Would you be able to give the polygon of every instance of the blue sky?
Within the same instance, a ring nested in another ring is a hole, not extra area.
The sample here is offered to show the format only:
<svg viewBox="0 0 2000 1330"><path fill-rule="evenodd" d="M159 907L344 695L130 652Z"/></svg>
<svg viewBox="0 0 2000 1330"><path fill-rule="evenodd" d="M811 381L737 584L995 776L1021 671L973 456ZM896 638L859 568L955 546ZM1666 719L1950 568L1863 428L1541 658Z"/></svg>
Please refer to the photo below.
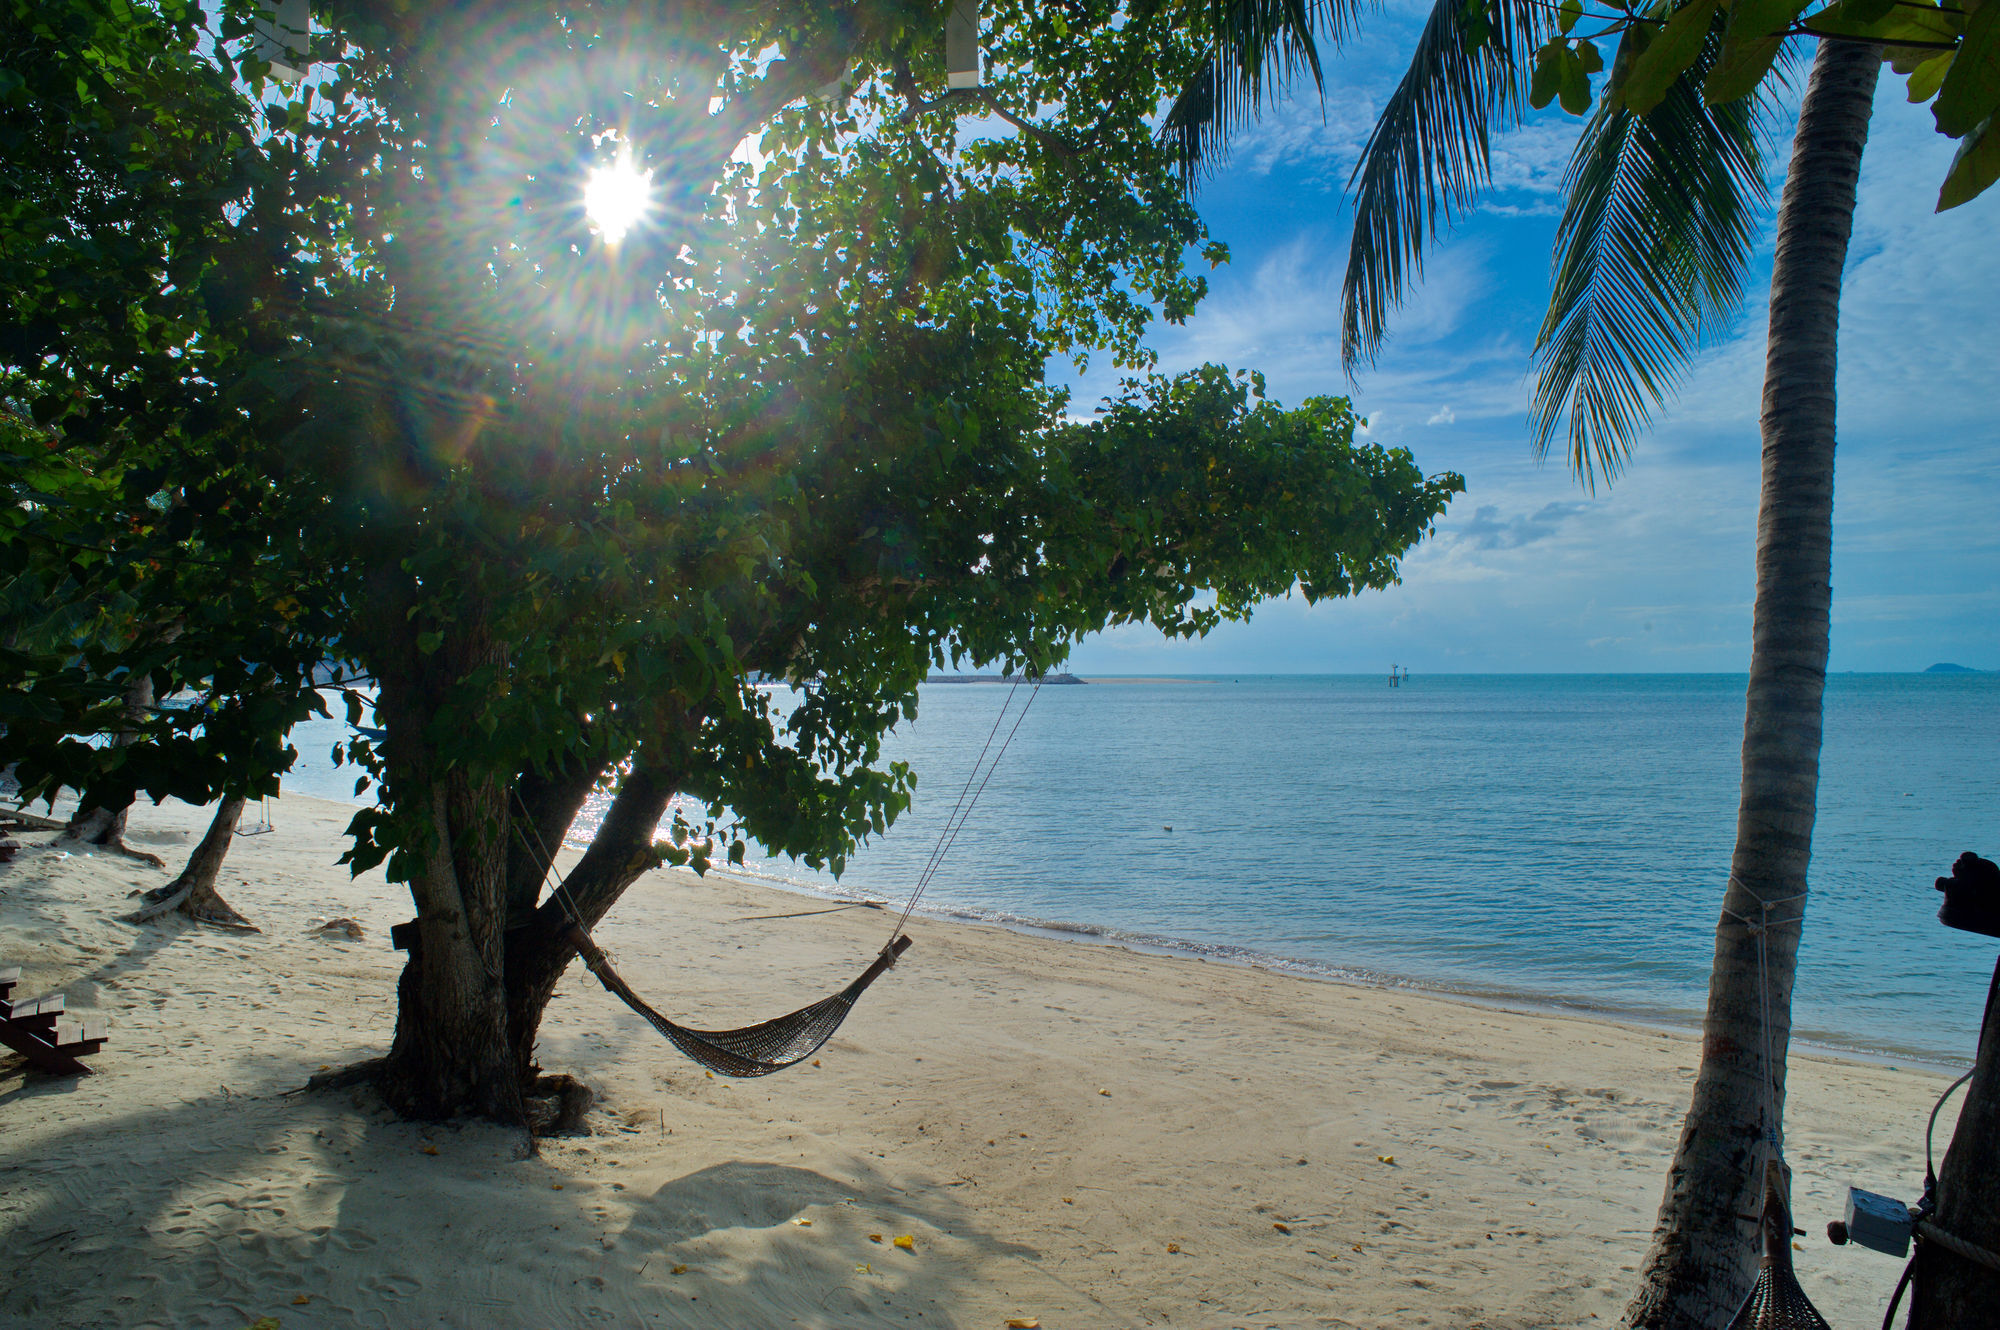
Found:
<svg viewBox="0 0 2000 1330"><path fill-rule="evenodd" d="M1152 338L1167 372L1209 361L1264 371L1274 398L1289 404L1316 393L1350 394L1376 439L1410 448L1426 471L1459 470L1469 485L1390 591L1307 608L1298 598L1269 602L1249 624L1229 626L1196 643L1170 643L1151 630L1123 629L1086 641L1072 659L1078 673L1373 672L1398 662L1416 671L1742 671L1748 664L1759 447L1757 424L1769 275L1769 221L1749 294L1733 335L1703 355L1615 485L1589 495L1558 461L1535 463L1525 425L1530 347L1545 304L1561 174L1580 121L1551 113L1498 141L1495 193L1432 254L1423 287L1395 319L1384 355L1350 385L1338 367L1339 293L1351 219L1341 188L1420 19L1408 3L1393 3L1371 37L1329 63L1327 103L1304 95L1237 139L1230 163L1197 198L1206 219L1234 253L1195 319ZM1953 145L1934 133L1929 109L1906 104L1902 79L1883 71L1843 294L1831 669L1918 670L1938 660L2000 669L2000 430L1993 407L2000 366L2000 247L1993 244L2000 189L1944 216L1931 212ZM1095 372L1078 386L1086 408L1111 382ZM1790 129L1772 167L1783 172Z"/></svg>

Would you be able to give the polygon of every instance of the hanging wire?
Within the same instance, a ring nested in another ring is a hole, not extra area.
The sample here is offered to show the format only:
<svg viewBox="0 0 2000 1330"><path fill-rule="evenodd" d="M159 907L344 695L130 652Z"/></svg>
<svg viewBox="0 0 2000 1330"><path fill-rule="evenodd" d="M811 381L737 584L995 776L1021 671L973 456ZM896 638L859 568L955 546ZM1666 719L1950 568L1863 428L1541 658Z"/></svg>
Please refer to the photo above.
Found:
<svg viewBox="0 0 2000 1330"><path fill-rule="evenodd" d="M963 809L954 826L948 821L946 832L942 833L940 845L933 853L932 859L891 932L888 945L892 947L958 836L1001 761L1043 685L1043 676L1037 676L1034 687L1021 709L1000 748L986 768L985 775L967 803L961 793ZM1006 705L1013 698L1012 690L1004 703L1000 718L1004 718ZM1000 723L996 718L995 731ZM981 758L986 753L982 747ZM974 773L978 770L976 761Z"/></svg>
<svg viewBox="0 0 2000 1330"><path fill-rule="evenodd" d="M918 875L918 887L925 885L941 863L955 824L965 806L966 799L979 775L982 764L1019 688L1017 679L1010 688L961 789L957 800L947 816L923 868Z"/></svg>

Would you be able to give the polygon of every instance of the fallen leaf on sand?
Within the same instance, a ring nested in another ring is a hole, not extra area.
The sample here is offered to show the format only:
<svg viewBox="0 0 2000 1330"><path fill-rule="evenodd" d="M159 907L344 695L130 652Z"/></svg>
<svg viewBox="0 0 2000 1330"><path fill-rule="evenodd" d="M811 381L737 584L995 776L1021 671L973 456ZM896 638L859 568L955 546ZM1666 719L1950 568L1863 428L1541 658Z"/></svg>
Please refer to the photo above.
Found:
<svg viewBox="0 0 2000 1330"><path fill-rule="evenodd" d="M868 1234L868 1240L874 1243L881 1244L884 1240L883 1235L876 1233Z"/></svg>
<svg viewBox="0 0 2000 1330"><path fill-rule="evenodd" d="M808 1218L796 1218L792 1221L796 1226L807 1227L811 1226L813 1221Z"/></svg>
<svg viewBox="0 0 2000 1330"><path fill-rule="evenodd" d="M1181 1250L1180 1244L1171 1242L1166 1245L1165 1251L1170 1254L1178 1254Z"/></svg>
<svg viewBox="0 0 2000 1330"><path fill-rule="evenodd" d="M899 1235L893 1239L893 1246L908 1251L914 1252L914 1238L910 1235Z"/></svg>
<svg viewBox="0 0 2000 1330"><path fill-rule="evenodd" d="M821 1067L821 1061L817 1058L812 1061L811 1065L816 1068Z"/></svg>
<svg viewBox="0 0 2000 1330"><path fill-rule="evenodd" d="M684 1274L688 1269L687 1264L677 1264L671 1267L670 1274L676 1276Z"/></svg>
<svg viewBox="0 0 2000 1330"><path fill-rule="evenodd" d="M873 1274L872 1264L863 1263L865 1264L859 1264L855 1267L856 1273Z"/></svg>
<svg viewBox="0 0 2000 1330"><path fill-rule="evenodd" d="M280 1330L281 1324L278 1318L273 1316L260 1318L251 1324L248 1330Z"/></svg>
<svg viewBox="0 0 2000 1330"><path fill-rule="evenodd" d="M1005 1324L1008 1330L1039 1330L1040 1324L1038 1318L1030 1317L1009 1318Z"/></svg>
<svg viewBox="0 0 2000 1330"><path fill-rule="evenodd" d="M1273 1223L1272 1227L1279 1233L1290 1234L1292 1231L1291 1227L1285 1223L1280 1221Z"/></svg>
<svg viewBox="0 0 2000 1330"><path fill-rule="evenodd" d="M1395 1166L1395 1157L1392 1155L1378 1155L1378 1162L1388 1165Z"/></svg>
<svg viewBox="0 0 2000 1330"><path fill-rule="evenodd" d="M1073 1205L1074 1203L1073 1198L1065 1196L1061 1198L1063 1203L1067 1205Z"/></svg>
<svg viewBox="0 0 2000 1330"><path fill-rule="evenodd" d="M325 1072L331 1070L330 1064L321 1064L318 1068L318 1072Z"/></svg>
<svg viewBox="0 0 2000 1330"><path fill-rule="evenodd" d="M1107 1089L1100 1089L1098 1092L1101 1096L1110 1097L1112 1093Z"/></svg>
<svg viewBox="0 0 2000 1330"><path fill-rule="evenodd" d="M705 1071L705 1077L709 1079L714 1079L714 1075L712 1071Z"/></svg>
<svg viewBox="0 0 2000 1330"><path fill-rule="evenodd" d="M564 1190L564 1184L558 1182L552 1184L552 1190Z"/></svg>
<svg viewBox="0 0 2000 1330"><path fill-rule="evenodd" d="M293 1305L300 1306L309 1305L311 1301L310 1295L301 1293L295 1296L293 1300Z"/></svg>
<svg viewBox="0 0 2000 1330"><path fill-rule="evenodd" d="M422 1152L430 1156L437 1156L440 1152L437 1146L433 1145L426 1145Z"/></svg>

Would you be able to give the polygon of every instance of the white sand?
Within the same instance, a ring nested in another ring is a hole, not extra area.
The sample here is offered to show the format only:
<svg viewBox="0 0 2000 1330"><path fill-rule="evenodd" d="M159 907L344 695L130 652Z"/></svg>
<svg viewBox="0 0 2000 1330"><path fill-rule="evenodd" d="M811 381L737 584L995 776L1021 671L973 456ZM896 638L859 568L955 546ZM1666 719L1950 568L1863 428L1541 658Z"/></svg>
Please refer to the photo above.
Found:
<svg viewBox="0 0 2000 1330"><path fill-rule="evenodd" d="M24 966L25 987L111 1017L111 1041L80 1082L27 1074L10 1054L0 1068L0 1325L42 1327L355 1327L1000 1325L1026 1315L1046 1326L1578 1326L1616 1321L1643 1252L1698 1048L1691 1038L1568 1016L1502 1012L1435 998L925 921L905 962L876 985L815 1067L746 1083L707 1078L576 969L544 1026L543 1065L580 1074L602 1092L590 1138L555 1140L524 1160L518 1132L392 1121L367 1092L291 1095L309 1073L385 1050L398 962L387 928L412 913L405 892L333 867L349 808L294 796L274 805L278 833L236 842L220 885L263 934L116 923L129 891L167 876L126 859L31 849L0 869L0 963ZM874 910L742 923L738 917L813 908L812 902L738 881L654 874L630 892L598 935L636 987L696 1026L759 1020L834 990L865 965L890 923ZM1907 1196L1920 1174L1923 1118L1944 1080L1934 1073L1795 1056L1789 1116L1806 1288L1837 1327L1876 1325L1899 1263L1819 1236L1850 1183ZM134 812L134 840L179 866L207 813L173 804ZM360 943L305 935L309 921L351 914L369 930Z"/></svg>

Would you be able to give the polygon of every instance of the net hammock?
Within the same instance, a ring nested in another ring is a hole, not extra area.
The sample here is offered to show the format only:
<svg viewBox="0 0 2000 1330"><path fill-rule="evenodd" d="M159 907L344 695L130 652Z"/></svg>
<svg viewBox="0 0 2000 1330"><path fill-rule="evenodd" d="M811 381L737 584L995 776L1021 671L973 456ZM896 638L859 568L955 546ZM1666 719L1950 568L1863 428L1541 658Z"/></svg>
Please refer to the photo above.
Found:
<svg viewBox="0 0 2000 1330"><path fill-rule="evenodd" d="M684 1026L662 1015L629 986L589 935L559 874L551 894L571 920L564 935L605 989L635 1012L688 1058L718 1075L746 1078L772 1074L814 1056L838 1030L864 991L913 944L902 930L954 843L1043 684L1038 677L997 751L987 758L1021 683L1017 678L1003 699L1002 707L906 904L880 953L861 975L840 991L780 1017L743 1027L713 1031ZM543 846L545 873L554 871L553 857Z"/></svg>
<svg viewBox="0 0 2000 1330"><path fill-rule="evenodd" d="M581 928L571 924L566 936L603 986L644 1019L688 1058L721 1075L744 1078L766 1075L789 1067L815 1054L840 1027L862 993L912 944L908 935L898 935L857 979L839 992L786 1015L746 1027L720 1031L706 1031L683 1026L658 1013L617 974L608 959Z"/></svg>
<svg viewBox="0 0 2000 1330"><path fill-rule="evenodd" d="M1749 1296L1729 1326L1729 1330L1830 1330L1829 1326L1809 1300L1795 1274L1792 1261L1793 1222L1785 1198L1785 1169L1775 1158L1767 1166L1764 1205L1760 1223L1763 1250L1758 1276Z"/></svg>

